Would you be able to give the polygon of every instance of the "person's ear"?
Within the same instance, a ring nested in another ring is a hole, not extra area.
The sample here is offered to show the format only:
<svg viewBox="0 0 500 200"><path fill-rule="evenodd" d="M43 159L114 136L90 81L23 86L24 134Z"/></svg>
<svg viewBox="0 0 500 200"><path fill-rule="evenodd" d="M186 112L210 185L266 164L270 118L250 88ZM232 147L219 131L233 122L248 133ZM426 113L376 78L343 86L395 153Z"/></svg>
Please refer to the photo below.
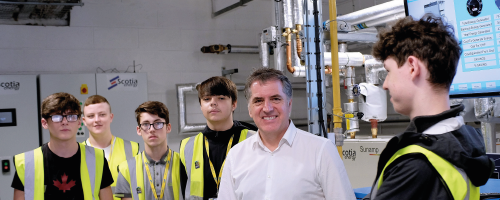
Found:
<svg viewBox="0 0 500 200"><path fill-rule="evenodd" d="M139 125L138 127L137 125L136 130L138 135L141 136L142 136L141 130Z"/></svg>
<svg viewBox="0 0 500 200"><path fill-rule="evenodd" d="M42 118L41 121L42 126L44 129L48 129L48 121L44 118Z"/></svg>
<svg viewBox="0 0 500 200"><path fill-rule="evenodd" d="M422 75L422 71L425 66L422 61L414 56L409 56L407 60L409 71L408 71L410 74L411 80L416 80Z"/></svg>

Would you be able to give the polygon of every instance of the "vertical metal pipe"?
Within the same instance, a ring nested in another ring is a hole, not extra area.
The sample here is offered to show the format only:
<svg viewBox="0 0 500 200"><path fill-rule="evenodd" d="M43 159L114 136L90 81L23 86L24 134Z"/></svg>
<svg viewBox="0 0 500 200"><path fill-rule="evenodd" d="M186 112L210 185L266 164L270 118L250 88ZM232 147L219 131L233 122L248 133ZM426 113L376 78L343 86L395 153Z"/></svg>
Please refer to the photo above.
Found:
<svg viewBox="0 0 500 200"><path fill-rule="evenodd" d="M274 67L275 69L283 72L285 70L284 67L284 63L285 53L286 53L282 46L283 44L282 42L283 40L281 35L284 21L283 18L283 1L274 1L275 17L275 24L277 32L277 37L276 45L274 51Z"/></svg>
<svg viewBox="0 0 500 200"><path fill-rule="evenodd" d="M332 79L333 101L333 115L334 129L342 130L342 118L339 116L343 116L342 111L340 97L340 86L339 88L340 83L339 79L340 79L339 75L338 46L337 25L336 16L337 16L336 7L336 0L329 0L329 13L331 22L330 23L331 52L332 64ZM342 146L337 146L340 157L342 158Z"/></svg>
<svg viewBox="0 0 500 200"><path fill-rule="evenodd" d="M496 153L496 138L495 127L495 123L493 123L481 122L481 129L485 145L486 153Z"/></svg>
<svg viewBox="0 0 500 200"><path fill-rule="evenodd" d="M283 4L284 14L284 28L288 28L292 29L293 27L293 13L292 4L292 0L282 0Z"/></svg>

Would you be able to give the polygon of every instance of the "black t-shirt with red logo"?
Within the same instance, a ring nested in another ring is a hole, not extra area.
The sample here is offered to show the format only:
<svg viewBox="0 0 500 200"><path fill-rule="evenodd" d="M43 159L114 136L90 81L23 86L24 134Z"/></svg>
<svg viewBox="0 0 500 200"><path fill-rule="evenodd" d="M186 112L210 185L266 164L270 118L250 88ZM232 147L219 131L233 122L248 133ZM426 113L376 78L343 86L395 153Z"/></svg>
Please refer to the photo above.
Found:
<svg viewBox="0 0 500 200"><path fill-rule="evenodd" d="M71 157L67 158L63 158L58 156L51 151L47 143L42 146L42 150L44 158L44 169L45 199L54 199L77 200L83 200L84 198L81 180L80 177L80 163L81 159L80 154L81 150L79 148L77 153ZM101 184L101 189L108 187L114 182L106 160L104 157L104 166ZM24 187L16 172L11 187L19 190L24 191ZM90 146L85 148L91 148Z"/></svg>

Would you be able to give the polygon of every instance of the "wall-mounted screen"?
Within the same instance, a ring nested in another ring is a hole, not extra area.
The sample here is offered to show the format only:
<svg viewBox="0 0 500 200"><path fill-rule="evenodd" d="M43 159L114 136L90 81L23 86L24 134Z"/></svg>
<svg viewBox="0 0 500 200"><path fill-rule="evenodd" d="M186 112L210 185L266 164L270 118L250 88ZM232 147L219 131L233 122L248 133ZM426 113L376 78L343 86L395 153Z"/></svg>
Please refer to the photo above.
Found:
<svg viewBox="0 0 500 200"><path fill-rule="evenodd" d="M463 51L457 69L457 73L451 86L450 91L450 97L455 98L480 97L500 96L500 65L499 61L500 55L500 0L447 0L443 1L429 0L405 0L405 7L407 16L411 16L415 19L419 19L427 13L431 13L436 16L441 16L448 24L453 26L455 36L461 44Z"/></svg>
<svg viewBox="0 0 500 200"><path fill-rule="evenodd" d="M0 127L9 126L17 126L16 111L15 109L11 108L7 109L0 109Z"/></svg>

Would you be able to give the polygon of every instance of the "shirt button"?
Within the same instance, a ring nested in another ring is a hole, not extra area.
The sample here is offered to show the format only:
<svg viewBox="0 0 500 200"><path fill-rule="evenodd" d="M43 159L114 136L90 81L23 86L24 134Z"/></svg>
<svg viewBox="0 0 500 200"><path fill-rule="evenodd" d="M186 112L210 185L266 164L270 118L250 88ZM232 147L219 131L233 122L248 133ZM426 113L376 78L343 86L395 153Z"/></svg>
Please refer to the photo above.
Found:
<svg viewBox="0 0 500 200"><path fill-rule="evenodd" d="M159 186L159 184L156 185Z"/></svg>
<svg viewBox="0 0 500 200"><path fill-rule="evenodd" d="M268 178L271 178L270 174L269 176L268 174Z"/></svg>
<svg viewBox="0 0 500 200"><path fill-rule="evenodd" d="M159 175L158 171L157 174L158 175Z"/></svg>
<svg viewBox="0 0 500 200"><path fill-rule="evenodd" d="M157 166L159 163L156 163Z"/></svg>

